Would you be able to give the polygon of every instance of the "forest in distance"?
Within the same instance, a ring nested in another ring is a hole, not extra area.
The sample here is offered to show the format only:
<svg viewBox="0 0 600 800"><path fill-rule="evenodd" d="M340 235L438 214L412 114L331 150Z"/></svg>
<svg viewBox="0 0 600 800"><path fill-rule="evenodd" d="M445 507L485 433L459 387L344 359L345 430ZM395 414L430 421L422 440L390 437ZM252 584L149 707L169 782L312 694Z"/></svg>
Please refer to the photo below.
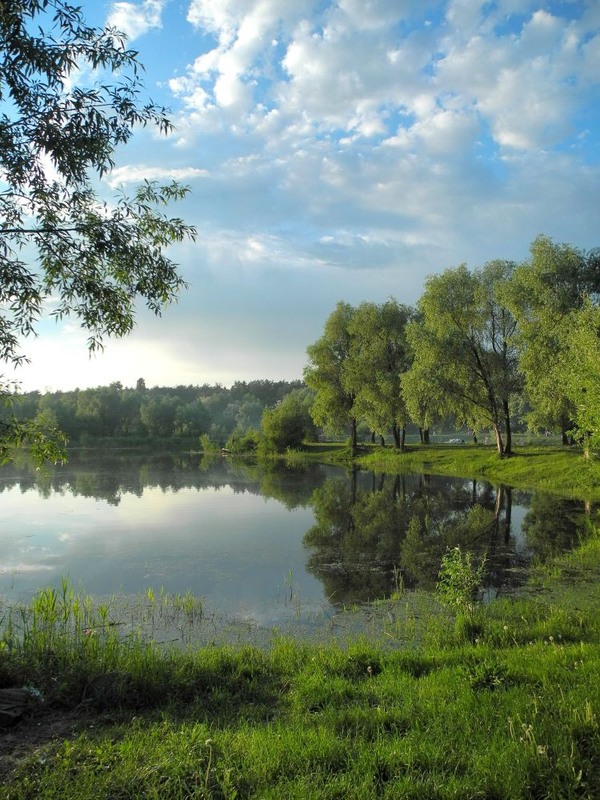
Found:
<svg viewBox="0 0 600 800"><path fill-rule="evenodd" d="M207 433L216 444L224 445L234 431L243 432L259 428L264 409L276 406L290 392L303 389L302 382L258 380L249 382L236 382L229 389L219 384L198 386L154 387L147 388L144 379L140 377L134 387L128 388L117 382L104 386L80 390L48 392L27 392L14 397L9 411L24 420L34 420L48 429L56 428L63 432L71 444L88 444L98 439L115 438L136 441L148 438L164 438L195 439Z"/></svg>
<svg viewBox="0 0 600 800"><path fill-rule="evenodd" d="M347 436L355 453L360 438L392 443L402 451L408 432L418 432L422 442L429 443L431 429L468 431L476 441L480 434L494 442L500 457L512 453L512 432L527 430L557 434L564 444L580 443L586 456L600 445L600 250L585 252L540 235L531 244L529 260L520 264L496 259L473 271L462 265L428 277L423 294L413 308L391 298L382 303L364 302L355 307L341 300L326 321L322 336L307 348L307 362L302 381L242 380L227 388L222 385L147 387L142 377L132 389L118 383L92 389L12 395L3 419L26 421L50 437L61 431L72 444L86 444L101 438L162 438L201 439L201 448L224 447L232 452L284 452L325 436Z"/></svg>

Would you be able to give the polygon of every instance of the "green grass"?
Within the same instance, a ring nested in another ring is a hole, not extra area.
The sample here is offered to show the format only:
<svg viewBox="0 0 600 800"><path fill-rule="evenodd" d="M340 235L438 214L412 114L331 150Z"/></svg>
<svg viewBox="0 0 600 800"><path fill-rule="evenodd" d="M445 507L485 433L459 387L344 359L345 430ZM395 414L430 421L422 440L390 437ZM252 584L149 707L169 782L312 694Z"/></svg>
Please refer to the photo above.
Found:
<svg viewBox="0 0 600 800"><path fill-rule="evenodd" d="M517 445L511 457L500 459L493 447L479 444L448 445L442 443L429 445L409 444L403 453L390 446L386 447L363 445L355 461L360 466L370 470L391 473L417 473L421 472L458 477L480 478L521 488L543 490L566 497L572 497L596 502L600 501L600 460L585 461L580 449L540 444ZM317 445L307 445L302 454L309 460L350 465L352 461L349 449L345 444L324 443Z"/></svg>
<svg viewBox="0 0 600 800"><path fill-rule="evenodd" d="M595 535L578 550L555 561L554 571L541 570L531 585L531 596L477 607L468 624L441 605L437 614L419 621L421 632L406 639L411 646L381 648L363 636L342 647L334 641L316 644L275 637L267 650L249 646L162 649L111 624L106 606L99 609L65 583L61 592L45 591L28 608L5 613L0 660L0 684L34 686L46 700L32 722L80 708L85 727L35 748L9 771L0 790L5 800L92 800L214 798L282 798L365 800L372 798L485 798L489 800L590 799L600 797L600 615L595 612L599 598L600 536ZM149 606L157 612L165 605L180 613L193 613L191 598L156 601ZM397 614L397 642L408 620ZM390 601L389 609L399 608L401 601Z"/></svg>
<svg viewBox="0 0 600 800"><path fill-rule="evenodd" d="M491 648L482 644L418 654L397 652L385 655L365 647L350 654L335 648L300 648L282 643L267 654L254 651L204 653L185 661L189 692L184 705L170 681L180 674L171 663L167 693L160 703L127 717L121 708L119 721L94 727L69 740L53 743L22 763L0 791L4 798L165 798L427 798L594 798L600 791L600 732L598 723L600 651L597 645L544 640L521 647Z"/></svg>

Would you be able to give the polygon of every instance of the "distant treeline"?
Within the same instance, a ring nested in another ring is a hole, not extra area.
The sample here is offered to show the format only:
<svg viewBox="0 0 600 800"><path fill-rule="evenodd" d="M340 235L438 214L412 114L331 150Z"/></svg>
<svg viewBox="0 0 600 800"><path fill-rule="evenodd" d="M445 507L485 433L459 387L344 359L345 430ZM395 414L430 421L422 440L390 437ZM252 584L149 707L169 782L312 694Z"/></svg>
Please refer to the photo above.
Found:
<svg viewBox="0 0 600 800"><path fill-rule="evenodd" d="M110 437L122 438L173 437L189 438L207 434L214 443L224 444L235 431L242 432L252 429L259 430L264 410L278 405L285 396L304 387L303 381L281 381L259 380L247 382L237 381L229 389L219 384L214 385L163 387L147 388L144 379L139 378L134 388L127 388L118 382L94 388L41 393L37 391L14 395L10 406L2 410L2 418L8 419L13 415L22 420L34 420L48 430L57 428L64 432L72 444L84 444L91 440Z"/></svg>

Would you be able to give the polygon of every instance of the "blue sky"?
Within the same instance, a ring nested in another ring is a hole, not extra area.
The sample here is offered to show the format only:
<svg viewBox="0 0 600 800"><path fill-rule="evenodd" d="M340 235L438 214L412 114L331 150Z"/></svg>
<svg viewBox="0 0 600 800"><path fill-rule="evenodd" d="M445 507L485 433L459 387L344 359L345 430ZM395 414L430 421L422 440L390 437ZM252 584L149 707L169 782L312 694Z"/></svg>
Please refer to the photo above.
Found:
<svg viewBox="0 0 600 800"><path fill-rule="evenodd" d="M110 23L127 33L144 66L147 94L169 107L176 130L167 139L143 130L117 156L116 169L102 181L105 193L148 177L167 181L174 177L192 188L188 199L172 211L198 227L198 240L172 252L191 288L157 320L141 307L135 332L125 340L108 342L104 354L88 359L84 334L74 321L42 322L38 338L25 344L32 363L16 373L24 389L74 389L120 381L128 387L143 376L148 386L300 378L306 361L305 348L321 335L324 322L339 300L381 302L391 296L410 305L420 297L426 276L463 262L474 268L494 258L525 260L531 241L540 233L587 250L600 244L600 3L595 0L540 3L527 0L423 2L419 0L81 0L90 23Z"/></svg>

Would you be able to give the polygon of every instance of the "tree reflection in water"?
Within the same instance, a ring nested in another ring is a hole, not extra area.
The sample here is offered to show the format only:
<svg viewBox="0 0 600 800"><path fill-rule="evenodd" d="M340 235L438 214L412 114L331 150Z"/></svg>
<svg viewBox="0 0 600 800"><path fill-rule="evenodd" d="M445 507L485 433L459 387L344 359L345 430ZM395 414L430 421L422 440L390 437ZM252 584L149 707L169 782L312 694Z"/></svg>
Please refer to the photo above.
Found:
<svg viewBox="0 0 600 800"><path fill-rule="evenodd" d="M477 480L455 479L424 475L387 475L298 462L291 468L275 462L260 464L234 459L206 459L193 454L117 451L73 451L67 464L39 473L25 459L3 469L0 494L16 486L24 493L34 490L44 499L55 493L96 498L116 508L127 493L142 498L147 488L158 487L167 495L191 488L199 491L228 487L236 494L250 493L279 501L288 511L313 507L314 523L302 538L307 554L306 570L322 583L326 597L336 604L362 602L390 596L400 588L434 589L441 560L447 549L458 545L478 558L486 557L486 587L489 597L515 587L526 575L524 568L533 557L541 561L572 547L587 534L586 514L592 509L582 501L566 500L537 492L523 492ZM287 530L282 522L281 535L284 539Z"/></svg>
<svg viewBox="0 0 600 800"><path fill-rule="evenodd" d="M305 535L304 544L310 551L307 568L323 582L327 596L335 603L362 602L389 596L399 588L399 575L404 588L434 589L442 557L448 548L458 546L480 558L487 558L485 587L492 596L514 587L524 578L523 566L533 556L544 557L571 546L581 536L583 504L535 494L523 528L525 543L521 548L512 530L513 491L508 486L493 487L486 482L429 476L399 476L367 474L354 470L348 478L329 478L312 495L315 523Z"/></svg>

